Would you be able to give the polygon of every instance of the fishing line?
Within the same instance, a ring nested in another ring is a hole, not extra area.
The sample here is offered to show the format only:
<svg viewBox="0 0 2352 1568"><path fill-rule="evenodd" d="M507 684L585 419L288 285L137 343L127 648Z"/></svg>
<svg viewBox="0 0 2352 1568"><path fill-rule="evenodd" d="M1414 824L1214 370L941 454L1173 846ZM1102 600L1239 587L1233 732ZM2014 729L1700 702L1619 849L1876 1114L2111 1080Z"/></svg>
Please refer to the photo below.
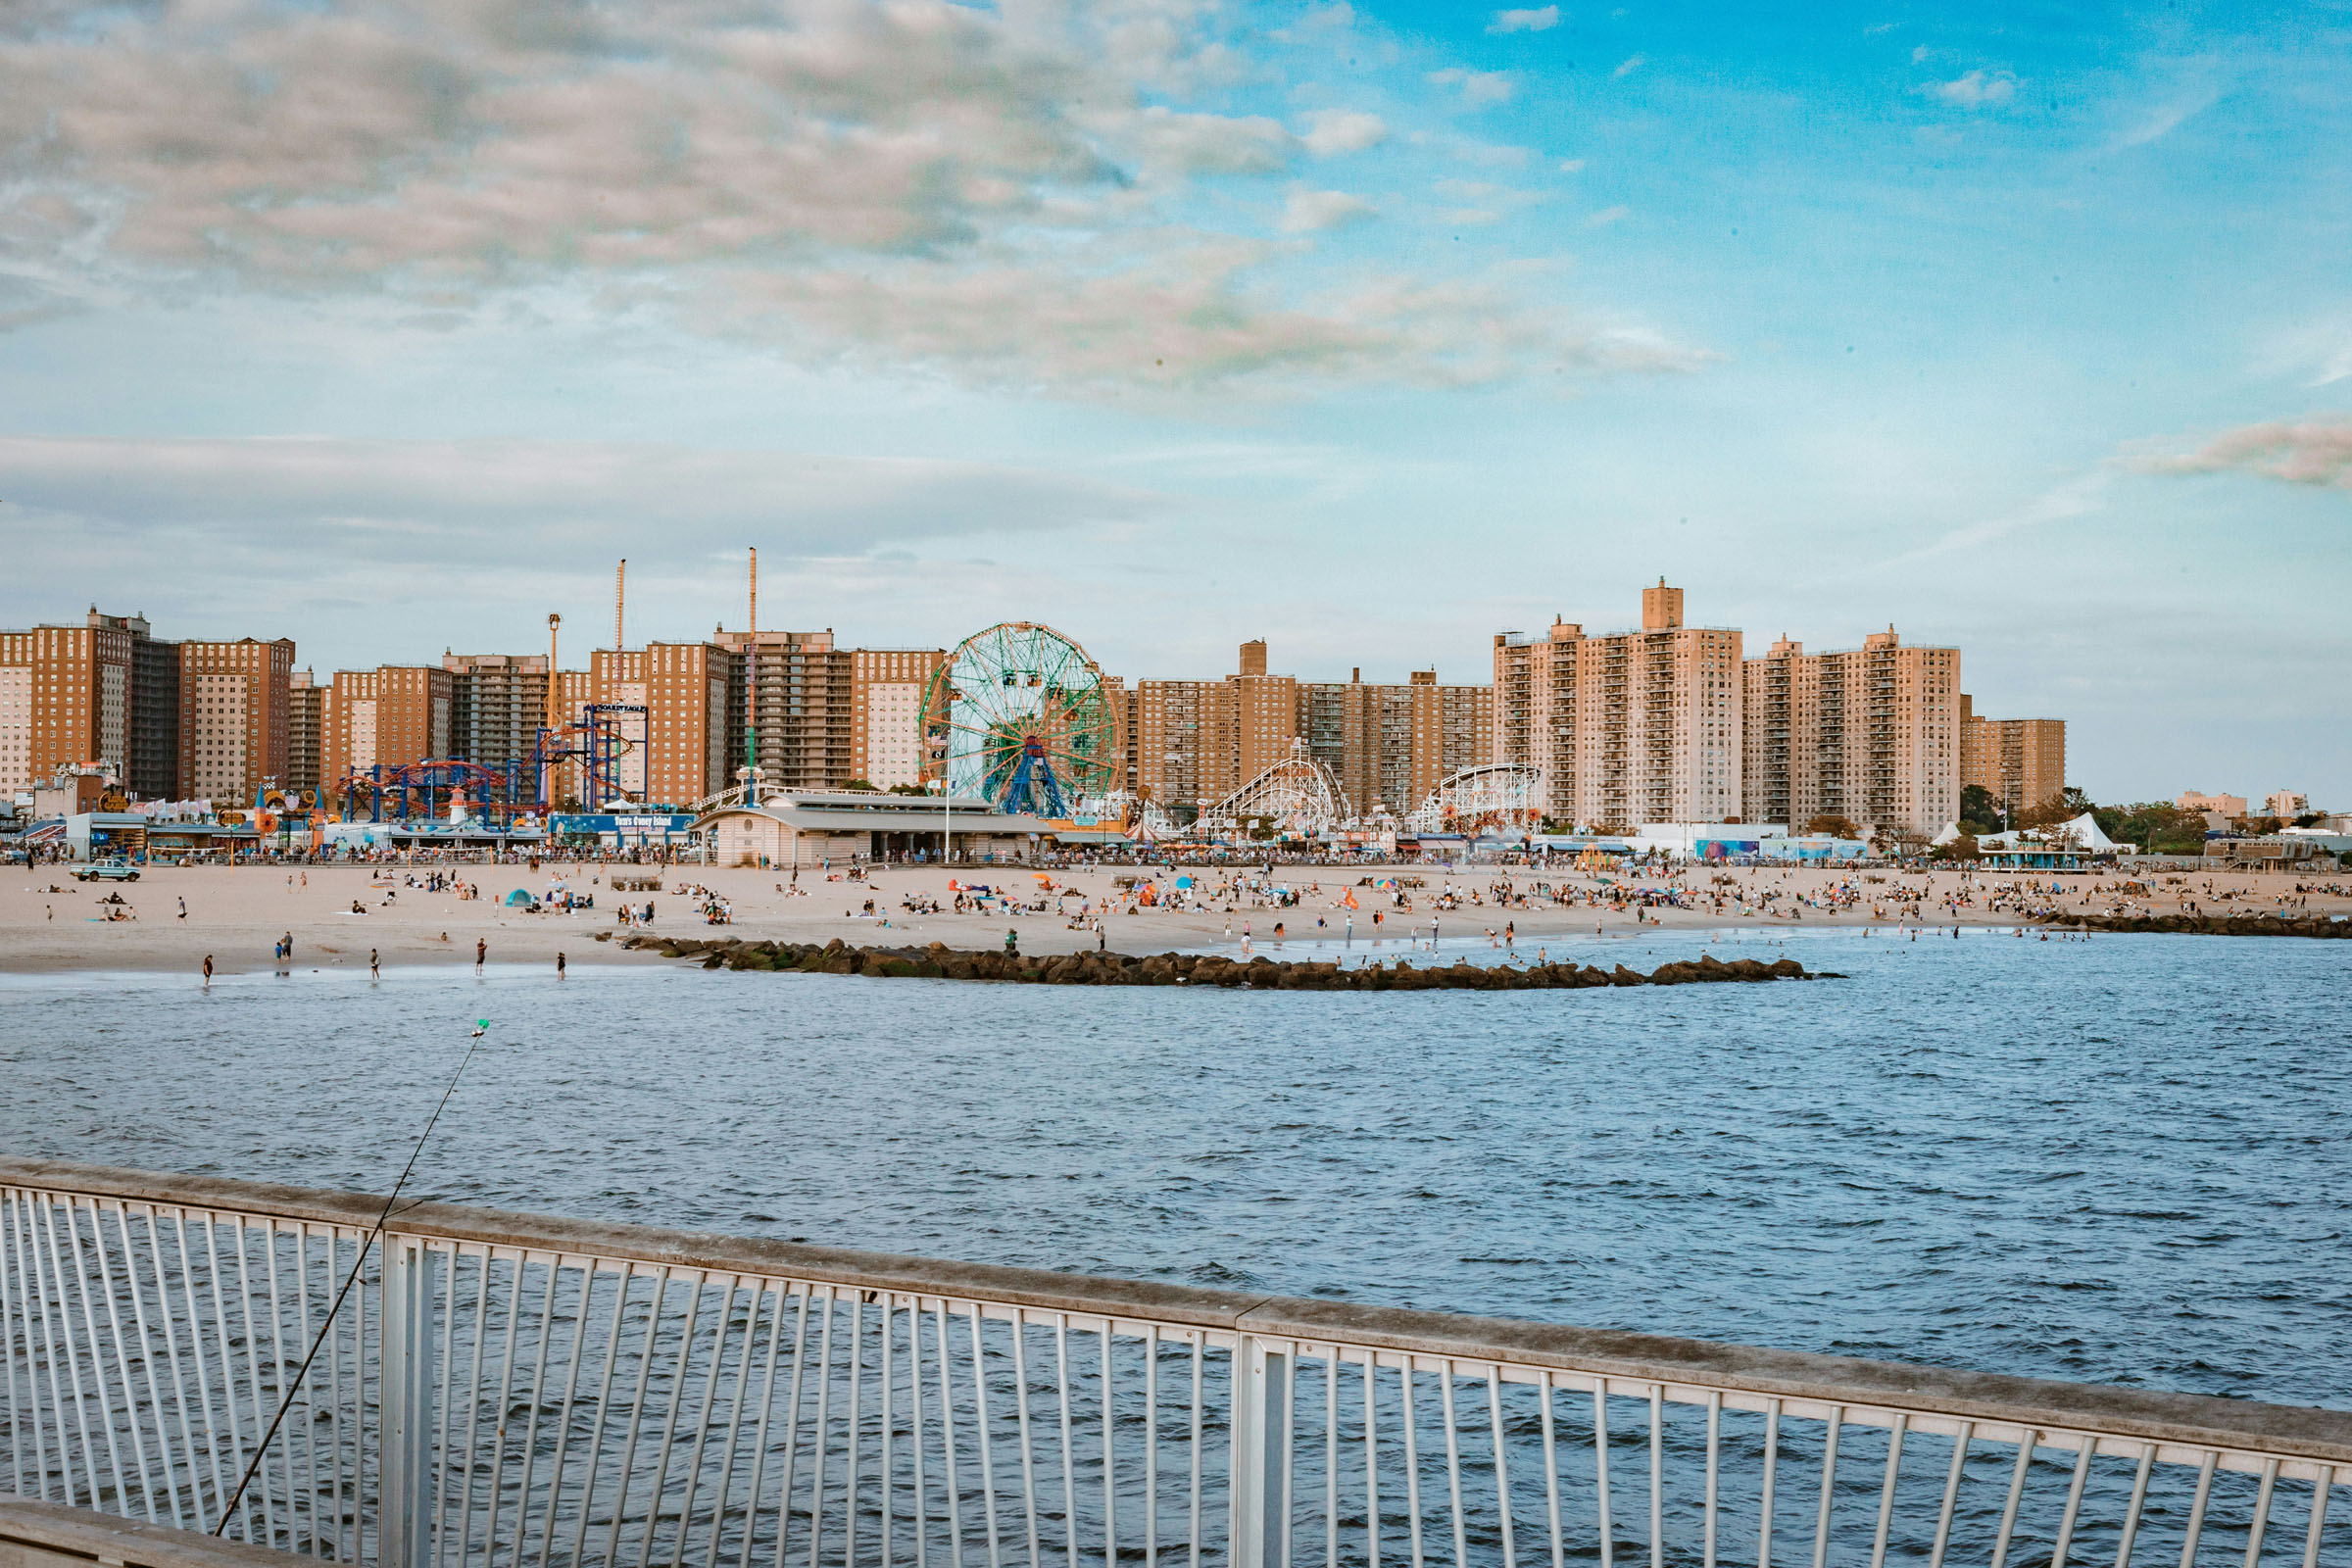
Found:
<svg viewBox="0 0 2352 1568"><path fill-rule="evenodd" d="M353 1267L334 1298L321 1328L282 1396L279 1405L233 1493L228 1497L211 1534L221 1537L260 1469L267 1453L320 1348L332 1331L342 1305L361 1276L367 1256L381 1235L388 1218L430 1135L487 1031L488 1019L479 1020L467 1051L417 1140L376 1221L363 1238Z"/></svg>

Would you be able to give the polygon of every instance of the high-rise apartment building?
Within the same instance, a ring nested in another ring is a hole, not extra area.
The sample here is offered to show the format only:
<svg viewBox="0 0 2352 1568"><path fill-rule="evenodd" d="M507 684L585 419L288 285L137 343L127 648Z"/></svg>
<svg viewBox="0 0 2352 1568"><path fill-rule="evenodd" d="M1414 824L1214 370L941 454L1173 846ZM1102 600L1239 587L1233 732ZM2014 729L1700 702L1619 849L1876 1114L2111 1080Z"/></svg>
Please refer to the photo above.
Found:
<svg viewBox="0 0 2352 1568"><path fill-rule="evenodd" d="M267 780L284 781L288 770L289 722L288 694L296 647L289 638L265 641L247 638L234 641L184 641L179 644L180 689L179 785L187 797L249 804Z"/></svg>
<svg viewBox="0 0 2352 1568"><path fill-rule="evenodd" d="M1139 795L1167 807L1208 805L1289 757L1300 723L1300 685L1294 676L1268 674L1265 642L1256 639L1241 645L1238 671L1220 681L1146 680L1137 683L1132 704L1128 748L1133 757L1134 787Z"/></svg>
<svg viewBox="0 0 2352 1568"><path fill-rule="evenodd" d="M129 750L123 781L129 795L138 799L168 800L180 798L181 727L184 715L180 644L153 638L144 616L103 617L93 609L90 614L93 625L103 619L130 632L131 677Z"/></svg>
<svg viewBox="0 0 2352 1568"><path fill-rule="evenodd" d="M451 757L455 679L449 670L436 666L381 666L375 670L336 672L324 708L321 753L323 783L330 790L346 775Z"/></svg>
<svg viewBox="0 0 2352 1568"><path fill-rule="evenodd" d="M558 681L559 707L567 709L567 719L581 716L589 703L643 707L645 714L619 714L618 785L624 798L650 805L690 806L733 785L741 763L742 659L736 650L715 642L650 643L642 649L594 651L583 697L573 698L577 688L566 671ZM555 797L559 801L583 799L576 766L560 772ZM770 755L763 735L761 755Z"/></svg>
<svg viewBox="0 0 2352 1568"><path fill-rule="evenodd" d="M1988 790L2010 815L2047 804L2064 795L2066 759L2065 721L2060 719L1988 719L1975 713L1973 700L1965 695L1960 698L1960 788L1975 786Z"/></svg>
<svg viewBox="0 0 2352 1568"><path fill-rule="evenodd" d="M945 650L860 649L851 653L851 747L848 776L884 789L921 783L926 760L925 708L931 683L946 659Z"/></svg>
<svg viewBox="0 0 2352 1568"><path fill-rule="evenodd" d="M327 687L315 683L311 669L291 670L287 690L288 734L286 767L280 783L285 790L301 792L306 801L316 801L324 789L323 766Z"/></svg>
<svg viewBox="0 0 2352 1568"><path fill-rule="evenodd" d="M1785 636L1745 665L1743 797L1746 820L1803 828L1818 815L1840 815L1864 830L1931 836L1958 816L1963 736L1958 649L1903 645L1892 627L1866 637L1863 648L1810 655Z"/></svg>
<svg viewBox="0 0 2352 1568"><path fill-rule="evenodd" d="M1740 632L1685 625L1682 590L1661 582L1642 591L1642 630L1588 638L1580 625L1557 620L1542 638L1500 633L1494 643L1494 681L1489 718L1493 760L1543 767L1548 814L1561 821L1620 832L1647 822L1727 820L1741 813L1742 726Z"/></svg>
<svg viewBox="0 0 2352 1568"><path fill-rule="evenodd" d="M1332 769L1351 812L1364 816L1384 808L1397 816L1410 811L1450 773L1488 760L1493 743L1492 693L1486 686L1438 684L1435 670L1415 671L1405 684L1365 683L1359 666L1348 682L1307 682L1268 672L1266 644L1254 639L1240 647L1239 670L1221 681L1140 681L1125 702L1133 785L1139 795L1168 805L1208 805L1291 758L1301 742L1308 757Z"/></svg>
<svg viewBox="0 0 2352 1568"><path fill-rule="evenodd" d="M548 712L548 657L544 655L445 655L442 667L451 674L450 758L500 770L518 762L526 773Z"/></svg>
<svg viewBox="0 0 2352 1568"><path fill-rule="evenodd" d="M1140 680L1134 687L1131 729L1136 794L1165 807L1196 806L1216 796L1205 793L1211 784L1225 777L1225 764L1214 756L1213 736L1217 727L1212 713L1220 683L1193 680Z"/></svg>
<svg viewBox="0 0 2352 1568"><path fill-rule="evenodd" d="M1434 669L1410 672L1406 693L1409 706L1410 741L1406 800L1416 807L1455 771L1485 763L1491 756L1494 706L1492 686L1439 684Z"/></svg>
<svg viewBox="0 0 2352 1568"><path fill-rule="evenodd" d="M574 682L574 672L563 672L558 679L557 706L564 725L585 719L589 706L597 703L649 710L616 715L620 751L613 763L615 778L605 782L616 786L624 799L641 803L658 799L648 794L652 719L647 679L648 650L594 650L584 681ZM551 801L585 801L585 768L574 759L549 783ZM699 800L710 791L700 791L686 799Z"/></svg>
<svg viewBox="0 0 2352 1568"><path fill-rule="evenodd" d="M728 781L743 761L743 726L756 721L758 761L768 789L823 790L837 788L855 776L854 656L835 647L832 631L715 632L712 644L736 657L732 676L740 691L731 710L732 750L726 765Z"/></svg>
<svg viewBox="0 0 2352 1568"><path fill-rule="evenodd" d="M1238 672L1224 682L1209 710L1215 777L1204 781L1212 798L1228 793L1289 759L1299 734L1299 683L1294 676L1268 674L1266 642L1254 640L1241 644Z"/></svg>
<svg viewBox="0 0 2352 1568"><path fill-rule="evenodd" d="M1306 741L1309 755L1333 769L1353 812L1366 816L1383 809L1396 816L1412 811L1451 773L1489 760L1493 740L1493 691L1485 685L1439 685L1435 670L1413 671L1404 685L1363 683L1359 666L1347 683L1310 682L1299 685L1297 732Z"/></svg>
<svg viewBox="0 0 2352 1568"><path fill-rule="evenodd" d="M59 765L100 762L119 777L126 775L132 737L133 635L122 617L101 616L93 610L83 626L44 625L25 631L0 632L0 788L24 789L47 783Z"/></svg>
<svg viewBox="0 0 2352 1568"><path fill-rule="evenodd" d="M63 763L100 763L135 798L168 799L187 795L242 802L283 766L285 709L282 689L294 655L290 640L173 643L153 638L145 617L102 614L93 606L81 626L42 626L26 632L0 632L0 789L43 782Z"/></svg>
<svg viewBox="0 0 2352 1568"><path fill-rule="evenodd" d="M28 632L0 632L0 794L10 794L33 788L32 755L34 671Z"/></svg>

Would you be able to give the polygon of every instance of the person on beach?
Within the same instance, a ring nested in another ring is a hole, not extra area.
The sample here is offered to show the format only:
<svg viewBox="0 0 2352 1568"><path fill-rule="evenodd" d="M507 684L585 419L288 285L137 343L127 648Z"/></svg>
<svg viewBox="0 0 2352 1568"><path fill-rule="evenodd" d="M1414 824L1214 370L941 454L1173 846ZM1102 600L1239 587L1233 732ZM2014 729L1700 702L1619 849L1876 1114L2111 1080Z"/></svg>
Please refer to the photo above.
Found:
<svg viewBox="0 0 2352 1568"><path fill-rule="evenodd" d="M565 978L566 958L563 952L558 953L556 962L558 977L560 981Z"/></svg>
<svg viewBox="0 0 2352 1568"><path fill-rule="evenodd" d="M187 911L183 896L178 901L178 920L185 922L187 916Z"/></svg>
<svg viewBox="0 0 2352 1568"><path fill-rule="evenodd" d="M476 950L476 966L477 974L482 970L486 960L486 939L477 939Z"/></svg>
<svg viewBox="0 0 2352 1568"><path fill-rule="evenodd" d="M370 972L373 979L380 979L380 963L377 950L371 948L369 957Z"/></svg>
<svg viewBox="0 0 2352 1568"><path fill-rule="evenodd" d="M1007 956L1015 957L1019 956L1017 943L1017 929L1008 927L1004 941L1004 952Z"/></svg>
<svg viewBox="0 0 2352 1568"><path fill-rule="evenodd" d="M202 970L204 988L208 991L214 972L214 956L208 954L203 959Z"/></svg>

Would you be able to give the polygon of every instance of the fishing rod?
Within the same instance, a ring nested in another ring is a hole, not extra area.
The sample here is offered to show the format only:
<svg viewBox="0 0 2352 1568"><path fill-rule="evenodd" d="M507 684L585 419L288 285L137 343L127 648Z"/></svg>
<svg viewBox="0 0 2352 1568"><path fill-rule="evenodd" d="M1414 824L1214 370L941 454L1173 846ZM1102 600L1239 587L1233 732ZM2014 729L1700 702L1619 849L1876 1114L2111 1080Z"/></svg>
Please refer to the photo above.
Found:
<svg viewBox="0 0 2352 1568"><path fill-rule="evenodd" d="M377 1241L428 1139L488 1030L489 1020L479 1019L471 1033L472 1041L417 1140L380 1213L362 1240L352 1268L337 1293L318 1333L286 1390L269 1426L257 1445L254 1454L210 1534L221 1537L262 1466L269 1447L290 1410L292 1402L332 1329L342 1305L362 1274L367 1256Z"/></svg>

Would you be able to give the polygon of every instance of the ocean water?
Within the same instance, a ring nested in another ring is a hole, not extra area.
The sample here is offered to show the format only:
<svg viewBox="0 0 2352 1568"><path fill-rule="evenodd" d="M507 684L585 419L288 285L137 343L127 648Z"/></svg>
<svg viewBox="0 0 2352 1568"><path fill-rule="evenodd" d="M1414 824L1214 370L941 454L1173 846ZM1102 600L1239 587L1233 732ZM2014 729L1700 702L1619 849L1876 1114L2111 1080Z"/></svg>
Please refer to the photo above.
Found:
<svg viewBox="0 0 2352 1568"><path fill-rule="evenodd" d="M1695 955L1791 956L1849 977L1821 983L1500 994L1343 995L1006 987L660 968L438 969L223 978L131 974L0 977L0 1148L11 1152L380 1191L392 1181L482 1016L493 1027L420 1161L413 1192L456 1200L941 1256L1505 1315L2301 1403L2352 1404L2351 951L2344 944L2167 937L2059 941L1752 934L1550 940L1552 957L1639 967Z"/></svg>

